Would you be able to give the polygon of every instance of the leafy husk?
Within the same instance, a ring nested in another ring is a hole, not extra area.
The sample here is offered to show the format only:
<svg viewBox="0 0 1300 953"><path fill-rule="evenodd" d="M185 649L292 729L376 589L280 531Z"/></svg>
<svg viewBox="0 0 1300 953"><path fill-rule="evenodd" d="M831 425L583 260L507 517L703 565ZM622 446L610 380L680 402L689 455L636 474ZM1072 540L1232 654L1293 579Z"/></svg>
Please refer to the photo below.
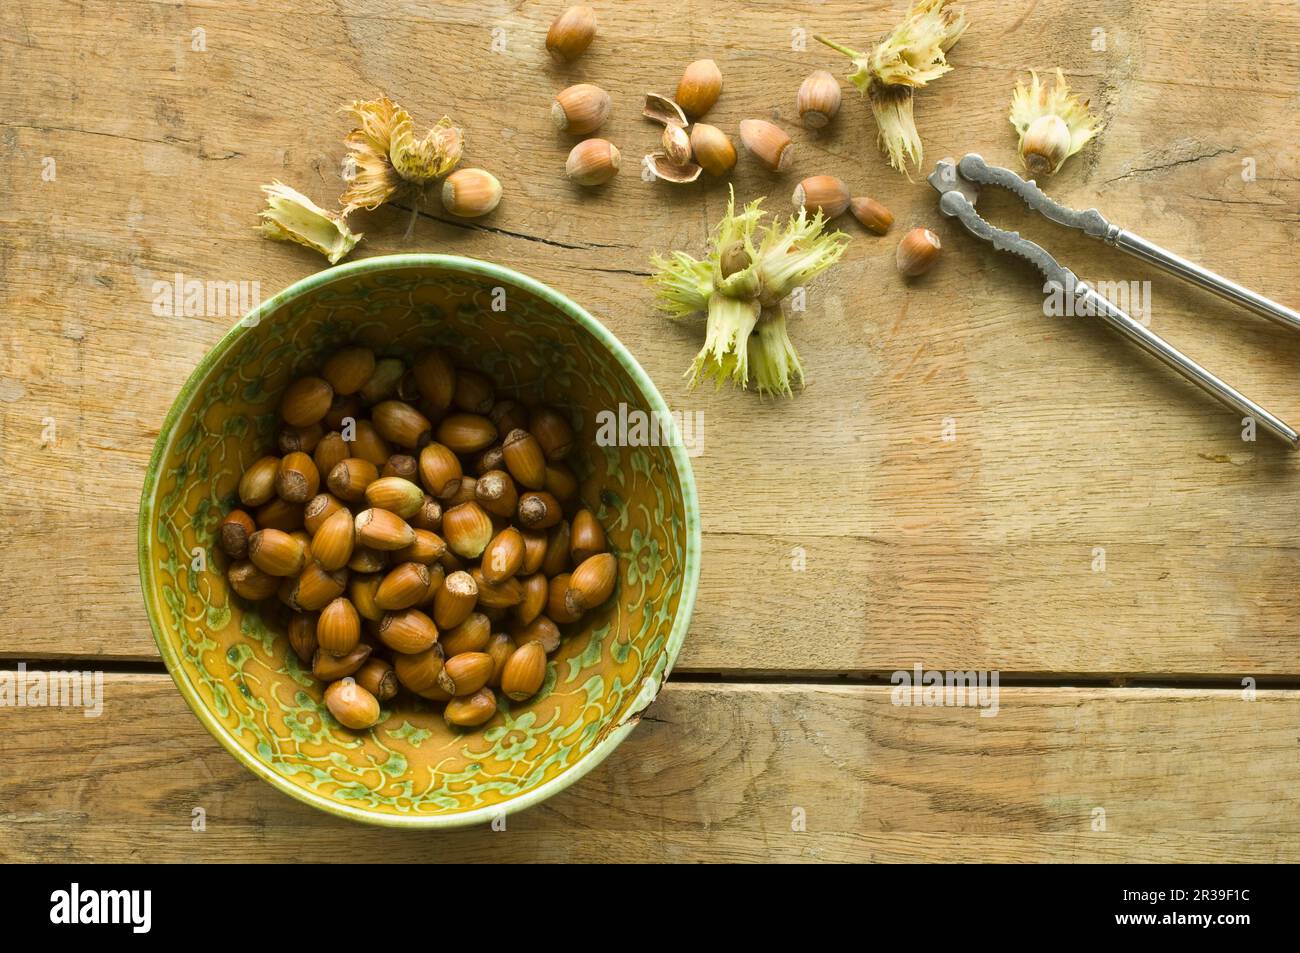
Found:
<svg viewBox="0 0 1300 953"><path fill-rule="evenodd" d="M331 264L335 264L349 253L362 238L361 234L350 232L341 215L322 209L301 193L277 181L261 188L267 195L267 207L259 215L261 222L257 227L264 236L275 240L295 242L319 252L326 257Z"/></svg>
<svg viewBox="0 0 1300 953"><path fill-rule="evenodd" d="M912 93L952 70L945 56L968 26L963 9L948 6L950 0L921 0L910 8L906 17L879 43L867 52L858 51L819 35L815 39L851 58L853 69L847 77L869 101L878 127L878 139L892 166L910 176L906 162L919 166L922 159L922 148L913 115Z"/></svg>
<svg viewBox="0 0 1300 953"><path fill-rule="evenodd" d="M405 109L385 97L369 101L355 101L343 109L355 118L358 125L344 140L349 150L348 187L340 200L346 212L356 208L373 209L389 201L409 187L420 189L451 171L460 162L463 146L463 134L445 116L420 139L415 135L413 120Z"/></svg>
<svg viewBox="0 0 1300 953"><path fill-rule="evenodd" d="M1051 169L1054 174L1068 157L1077 153L1104 128L1102 122L1089 112L1089 103L1072 94L1061 69L1057 68L1054 83L1042 83L1036 72L1031 71L1031 80L1028 86L1018 81L1013 93L1009 119L1019 135L1018 149L1022 162L1028 167L1026 159L1026 133L1037 120L1045 116L1056 116L1063 120L1069 135L1068 148Z"/></svg>
<svg viewBox="0 0 1300 953"><path fill-rule="evenodd" d="M787 220L762 224L761 197L737 212L733 191L724 218L714 227L707 256L701 261L682 251L651 257L657 273L653 276L659 307L677 319L706 313L706 341L688 372L691 387L712 378L719 387L726 382L745 389L752 375L760 392L791 395L791 380L802 377L802 370L778 305L795 289L838 261L846 247L848 237L840 232L822 234L826 221L820 212L810 218L802 208ZM757 325L766 328L756 341L753 336Z"/></svg>

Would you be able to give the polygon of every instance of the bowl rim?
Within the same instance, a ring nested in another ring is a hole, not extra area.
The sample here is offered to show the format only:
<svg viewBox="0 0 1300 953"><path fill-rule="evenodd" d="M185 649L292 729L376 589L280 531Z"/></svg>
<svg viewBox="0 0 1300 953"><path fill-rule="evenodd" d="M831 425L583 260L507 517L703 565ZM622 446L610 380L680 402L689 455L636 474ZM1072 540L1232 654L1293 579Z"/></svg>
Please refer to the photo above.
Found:
<svg viewBox="0 0 1300 953"><path fill-rule="evenodd" d="M203 702L163 632L161 609L152 593L155 568L149 550L159 472L181 418L197 392L198 385L237 342L264 317L329 283L369 272L428 266L481 276L518 286L558 309L597 338L628 373L654 411L669 414L669 406L649 376L618 338L581 306L548 285L505 266L463 256L428 253L373 256L329 268L297 280L244 315L204 355L184 383L165 416L146 470L140 498L137 541L139 579L151 631L169 674L193 712L212 735L251 772L287 795L333 815L378 826L413 829L450 829L477 825L526 809L569 787L599 765L640 721L640 714L657 696L672 669L688 629L697 592L702 544L697 491L690 459L679 440L668 445L680 477L687 535L683 587L674 623L664 650L668 661L651 694L646 691L655 676L646 676L632 707L587 755L552 779L509 801L460 813L441 815L388 815L352 807L303 788L269 767L240 744Z"/></svg>

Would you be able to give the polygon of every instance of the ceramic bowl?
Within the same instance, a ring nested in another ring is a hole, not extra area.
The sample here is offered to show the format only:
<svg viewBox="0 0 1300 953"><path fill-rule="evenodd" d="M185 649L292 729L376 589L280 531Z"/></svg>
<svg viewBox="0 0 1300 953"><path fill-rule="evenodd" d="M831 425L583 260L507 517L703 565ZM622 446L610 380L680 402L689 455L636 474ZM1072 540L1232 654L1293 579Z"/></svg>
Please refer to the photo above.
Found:
<svg viewBox="0 0 1300 953"><path fill-rule="evenodd" d="M538 803L591 771L620 743L661 688L687 632L699 572L700 532L694 480L681 445L635 446L595 440L602 411L668 415L666 403L641 367L614 336L582 308L539 282L490 263L450 256L410 255L367 259L324 271L291 286L250 313L203 358L166 416L145 478L139 522L139 565L145 604L160 653L183 696L208 730L252 772L288 794L335 815L395 827L471 826ZM223 573L228 562L213 539L220 519L233 505L242 469L274 446L278 397L290 380L318 368L324 355L348 341L366 344L380 354L413 357L431 344L445 348L459 364L489 374L501 395L556 405L570 415L579 435L578 471L584 501L604 525L621 570L613 599L572 627L550 663L544 688L528 703L507 704L481 729L454 731L423 701L394 701L377 727L357 733L338 725L322 702L322 691L289 650L279 607L246 603L228 589Z"/></svg>

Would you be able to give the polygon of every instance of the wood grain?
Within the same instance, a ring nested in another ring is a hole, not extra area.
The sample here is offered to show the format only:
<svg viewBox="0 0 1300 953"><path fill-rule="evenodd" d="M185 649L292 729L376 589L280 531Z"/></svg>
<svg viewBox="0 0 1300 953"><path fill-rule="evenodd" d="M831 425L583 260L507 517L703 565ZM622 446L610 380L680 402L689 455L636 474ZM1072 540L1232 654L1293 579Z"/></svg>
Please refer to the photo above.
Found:
<svg viewBox="0 0 1300 953"><path fill-rule="evenodd" d="M404 243L401 209L367 216L361 253L448 250L510 263L576 297L629 344L676 408L705 414L705 453L696 459L708 556L696 624L681 665L705 671L864 671L907 665L919 655L1026 672L1280 674L1300 672L1289 636L1297 558L1295 459L1269 444L1242 443L1234 420L1093 327L1041 317L1034 275L954 230L936 214L933 193L885 167L866 110L851 91L831 131L814 136L791 123L793 90L810 68L844 66L818 44L792 50L792 30L827 31L858 43L890 24L900 4L710 4L707 18L681 4L601 5L601 38L571 70L550 67L540 46L550 12L544 5L375 3L171 6L22 0L2 12L9 82L0 85L5 197L0 303L16 320L0 326L0 616L11 628L0 653L15 658L154 656L134 582L134 515L144 467L162 416L185 376L235 316L160 317L151 312L153 281L189 278L259 282L264 296L321 266L308 251L264 242L251 231L261 183L281 177L326 202L339 190L343 101L385 90L426 120L449 111L467 128L468 162L492 168L506 185L507 201L484 223L451 223L432 210ZM1280 39L1300 23L1294 4L1274 3L1258 17L1224 16L1200 5L1056 1L1030 8L972 5L972 28L953 53L957 69L917 100L928 160L969 150L1012 163L1014 138L1003 114L1011 85L1024 68L1062 65L1110 124L1098 144L1070 162L1050 187L1065 202L1098 203L1115 218L1282 301L1291 293L1283 266L1300 234L1294 152L1287 148L1300 53ZM793 175L770 177L742 158L734 181L740 198L766 193L780 213L799 174L828 171L888 203L902 226L925 223L942 234L946 260L926 279L904 286L892 268L893 238L875 239L857 229L844 265L813 285L795 333L809 371L809 389L790 403L684 389L681 379L700 333L669 325L653 312L643 276L651 250L700 246L726 195L719 183L681 189L642 181L631 166L654 138L637 105L646 87L671 91L680 63L706 53L721 62L727 89L712 118L729 130L744 116L773 116L792 128L799 156ZM1084 277L1150 281L1153 326L1283 416L1300 417L1291 382L1300 341L1075 236L1048 230L994 195L988 213L1038 234ZM607 133L630 158L625 174L599 194L572 189L559 174L568 142L549 127L546 105L554 91L574 79L603 82L617 102ZM789 571L794 546L806 550L807 573ZM56 160L57 180L41 181L44 157ZM1106 572L1092 573L1095 549L1105 550ZM791 606L820 608L811 626ZM1106 32L1106 50L1093 51L1093 28ZM1257 179L1242 181L1244 159L1255 160Z"/></svg>
<svg viewBox="0 0 1300 953"><path fill-rule="evenodd" d="M16 859L300 858L305 840L319 855L409 859L1295 859L1295 821L1284 809L1295 781L1295 693L1264 691L1253 705L1192 681L1297 677L1298 458L1269 443L1241 441L1239 422L1096 326L1042 315L1038 276L943 221L930 188L887 169L867 110L847 83L840 119L819 135L794 123L793 94L806 72L847 66L810 39L818 31L863 47L897 20L905 1L597 3L600 38L572 68L550 66L541 43L558 3L378 0L147 2L12 0L0 7L0 659L156 660L134 573L138 488L163 415L191 369L239 315L157 315L153 283L174 278L258 283L263 298L323 266L309 251L265 242L252 232L262 184L280 178L328 205L341 190L342 102L386 92L427 123L447 112L467 130L467 163L494 171L507 195L492 217L468 224L426 208L405 240L406 208L361 215L359 255L443 251L505 262L574 297L628 344L676 410L704 414L704 451L695 461L706 538L698 610L676 671L771 679L877 675L918 663L1063 681L1079 677L1187 680L1185 689L1004 688L1002 713L891 707L884 687L671 683L646 722L599 772L542 808L511 819L509 834L398 835L333 822L260 784L208 739L163 675L110 675L110 711L98 721L63 711L0 709L2 855ZM1292 120L1300 100L1300 8L1289 2L1094 0L999 4L970 0L971 29L951 54L956 70L916 98L926 162L969 151L1014 166L1008 99L1015 79L1060 65L1108 128L1046 185L1059 200L1086 207L1292 307L1300 180ZM652 251L700 248L727 201L724 182L680 188L641 181L635 162L656 140L638 112L647 88L671 93L682 65L704 55L718 60L727 87L710 120L733 134L741 118L770 117L794 135L794 172L771 177L743 156L733 179L739 200L762 196L782 215L802 175L832 173L894 210L895 234L877 240L846 219L853 240L842 264L808 288L808 310L792 322L809 385L793 402L686 389L682 377L703 335L655 314L645 283ZM1036 221L1009 197L989 194L980 210L1042 243L1086 280L1148 282L1151 327L1286 420L1300 421L1300 339L1091 242ZM552 130L547 107L556 90L578 80L605 85L616 105L606 132L628 159L622 175L599 193L574 189L561 174L570 141ZM931 275L904 285L893 267L894 242L912 224L938 231L945 255ZM807 808L809 832L789 832L792 806ZM192 807L209 810L208 832L189 832ZM1095 806L1106 808L1108 832L1089 829Z"/></svg>
<svg viewBox="0 0 1300 953"><path fill-rule="evenodd" d="M9 860L301 859L496 861L905 860L1296 861L1300 822L1289 804L1300 773L1294 754L1300 698L1289 692L1260 692L1253 703L1230 691L1002 688L996 716L981 718L976 708L895 707L888 686L856 687L670 684L626 742L587 779L536 808L508 818L505 833L484 828L446 833L389 832L334 819L282 795L244 770L205 733L165 676L108 675L103 715L91 719L74 710L0 708L0 755L13 769L0 775L0 859ZM206 831L191 831L194 809L205 812ZM791 829L798 808L807 830Z"/></svg>

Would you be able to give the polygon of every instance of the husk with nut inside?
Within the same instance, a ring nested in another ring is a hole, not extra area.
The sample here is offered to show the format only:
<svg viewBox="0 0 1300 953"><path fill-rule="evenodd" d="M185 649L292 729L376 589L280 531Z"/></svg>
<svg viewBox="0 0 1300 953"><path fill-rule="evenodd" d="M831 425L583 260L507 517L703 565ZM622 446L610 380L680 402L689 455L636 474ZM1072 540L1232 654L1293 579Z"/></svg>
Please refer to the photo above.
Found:
<svg viewBox="0 0 1300 953"><path fill-rule="evenodd" d="M369 101L355 101L343 109L357 120L358 126L345 139L350 158L349 185L340 201L347 211L357 208L373 210L408 187L419 188L451 171L460 161L463 145L462 132L445 116L421 138L415 136L413 119L406 110L384 97Z"/></svg>
<svg viewBox="0 0 1300 953"><path fill-rule="evenodd" d="M385 97L369 101L355 101L343 109L356 119L358 126L344 139L349 151L346 176L348 187L340 200L346 214L357 208L372 210L407 192L415 194L407 233L412 229L427 186L451 172L461 160L464 134L445 116L421 137L417 136L412 118L406 110Z"/></svg>
<svg viewBox="0 0 1300 953"><path fill-rule="evenodd" d="M906 165L908 160L919 167L922 160L922 148L913 115L913 93L951 70L945 56L967 28L964 10L948 6L950 0L921 0L910 8L906 18L878 44L868 52L857 51L818 34L815 39L851 58L855 69L847 77L868 98L878 129L878 141L893 167L909 175Z"/></svg>
<svg viewBox="0 0 1300 953"><path fill-rule="evenodd" d="M1071 93L1062 71L1058 67L1054 84L1042 83L1036 72L1031 71L1031 82L1027 87L1019 81L1013 93L1009 119L1019 135L1018 153L1026 169L1036 175L1055 173L1069 156L1076 154L1104 127L1089 111L1087 103Z"/></svg>
<svg viewBox="0 0 1300 953"><path fill-rule="evenodd" d="M659 307L677 319L701 313L707 315L705 343L687 373L692 387L711 377L719 389L725 382L744 388L752 378L760 394L793 394L791 381L802 378L802 368L786 329L781 303L793 290L837 262L849 240L842 232L823 233L824 217L819 213L810 218L802 208L786 222L762 223L761 198L749 203L737 214L733 191L726 214L713 231L708 255L701 261L682 251L652 257Z"/></svg>

